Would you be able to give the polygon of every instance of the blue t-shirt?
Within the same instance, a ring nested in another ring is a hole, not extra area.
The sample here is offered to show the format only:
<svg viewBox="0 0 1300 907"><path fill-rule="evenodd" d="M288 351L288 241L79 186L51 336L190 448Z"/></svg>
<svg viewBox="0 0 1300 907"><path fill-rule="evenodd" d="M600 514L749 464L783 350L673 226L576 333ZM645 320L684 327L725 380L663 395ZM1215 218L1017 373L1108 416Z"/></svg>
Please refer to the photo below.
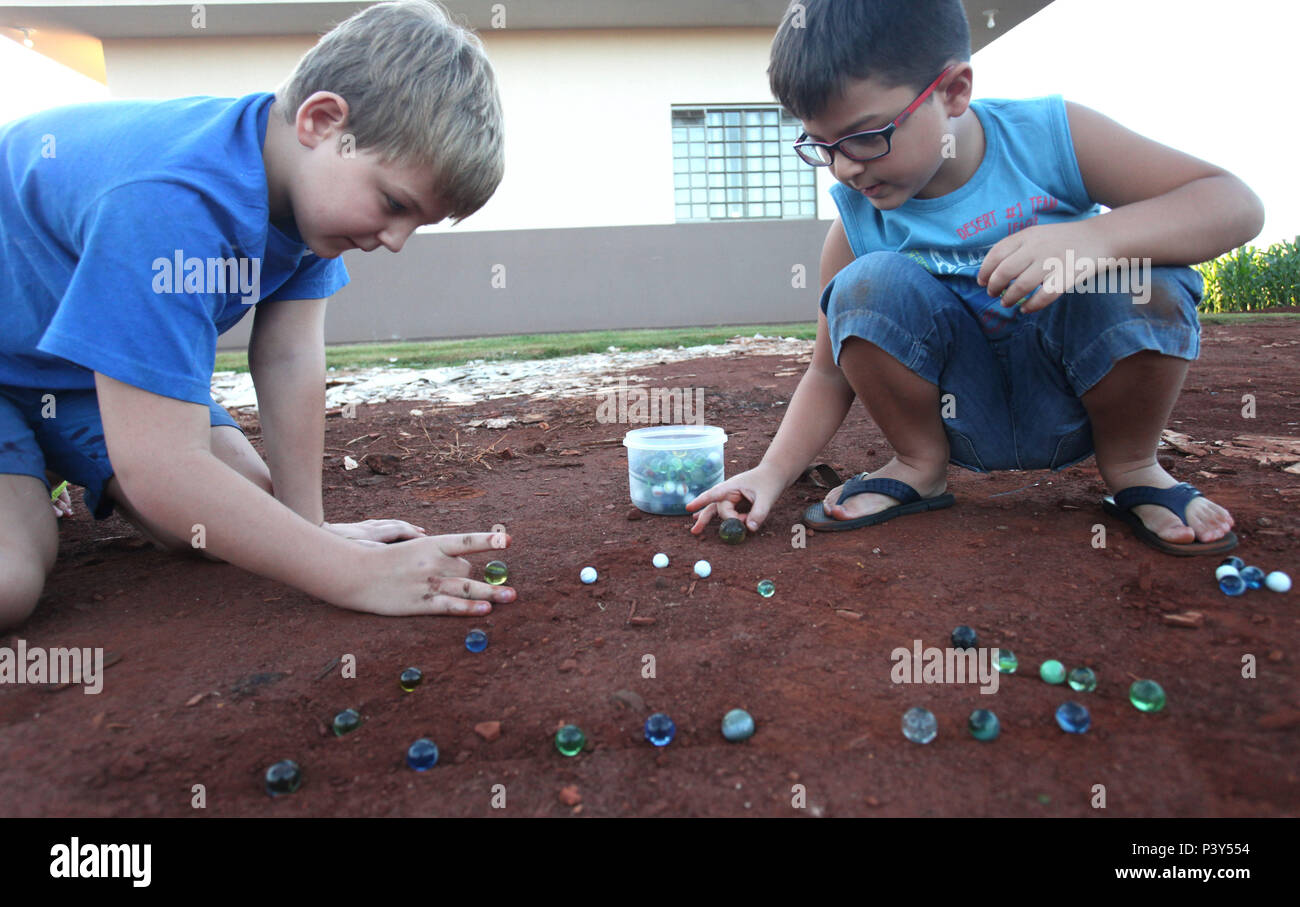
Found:
<svg viewBox="0 0 1300 907"><path fill-rule="evenodd" d="M894 210L878 211L865 196L838 182L830 188L855 257L882 250L906 254L937 276L959 275L974 278L990 248L1005 237L1032 226L1085 219L1101 213L1101 208L1087 194L1077 162L1063 98L1059 95L1025 100L973 100L970 105L984 130L986 145L983 159L972 177L958 189L937 198L912 198ZM995 315L997 320L1016 318L1017 309L1005 307L982 291L960 294L977 317Z"/></svg>
<svg viewBox="0 0 1300 907"><path fill-rule="evenodd" d="M324 260L309 251L291 225L287 234L271 224L262 150L273 93L259 93L236 99L200 97L161 101L114 101L70 106L42 112L0 127L0 384L51 390L94 388L94 371L162 396L208 405L217 337L237 323L258 301L325 298L348 283L348 275L340 259Z"/></svg>

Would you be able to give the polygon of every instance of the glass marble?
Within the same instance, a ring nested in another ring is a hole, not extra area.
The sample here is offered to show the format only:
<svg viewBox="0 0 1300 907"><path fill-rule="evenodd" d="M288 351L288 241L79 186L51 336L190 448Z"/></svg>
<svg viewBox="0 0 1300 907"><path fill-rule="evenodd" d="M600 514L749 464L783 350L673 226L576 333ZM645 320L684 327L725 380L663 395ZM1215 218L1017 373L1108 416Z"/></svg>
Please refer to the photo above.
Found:
<svg viewBox="0 0 1300 907"><path fill-rule="evenodd" d="M918 744L927 744L935 739L937 735L937 721L933 713L926 709L918 707L913 707L906 712L902 719L902 732L907 739Z"/></svg>
<svg viewBox="0 0 1300 907"><path fill-rule="evenodd" d="M562 726L555 734L555 746L562 755L569 757L576 756L584 747L586 743L586 736L577 726L571 724Z"/></svg>
<svg viewBox="0 0 1300 907"><path fill-rule="evenodd" d="M465 639L465 646L469 652L479 653L485 650L488 646L488 636L482 629L474 629L469 632Z"/></svg>
<svg viewBox="0 0 1300 907"><path fill-rule="evenodd" d="M726 544L737 545L743 543L747 536L746 526L742 520L735 518L729 518L722 521L719 530L719 536Z"/></svg>
<svg viewBox="0 0 1300 907"><path fill-rule="evenodd" d="M593 567L588 566L583 568L580 573L580 580L585 584L591 584L595 583L598 575L596 569Z"/></svg>
<svg viewBox="0 0 1300 907"><path fill-rule="evenodd" d="M652 563L655 568L666 568L669 564L669 559L667 555L663 553L658 553L653 556Z"/></svg>
<svg viewBox="0 0 1300 907"><path fill-rule="evenodd" d="M1040 676L1043 681L1050 684L1060 684L1064 682L1066 677L1066 672L1064 667L1058 660L1049 660L1042 663L1040 670Z"/></svg>
<svg viewBox="0 0 1300 907"><path fill-rule="evenodd" d="M407 692L412 692L415 688L419 686L422 680L422 672L417 668L411 667L403 671L399 678L399 684L402 689Z"/></svg>
<svg viewBox="0 0 1300 907"><path fill-rule="evenodd" d="M1094 671L1087 667L1080 667L1070 670L1067 679L1068 684L1074 691L1089 692L1096 691L1097 679Z"/></svg>
<svg viewBox="0 0 1300 907"><path fill-rule="evenodd" d="M265 774L265 788L267 793L273 797L295 792L302 783L302 773L298 764L292 760L282 760L269 767Z"/></svg>
<svg viewBox="0 0 1300 907"><path fill-rule="evenodd" d="M484 569L484 578L487 583L494 585L501 585L507 582L508 576L508 570L507 566L503 561L495 560L488 563Z"/></svg>
<svg viewBox="0 0 1300 907"><path fill-rule="evenodd" d="M1002 673L1014 674L1018 667L1018 660L1013 651L1003 648L998 650L998 655L997 670Z"/></svg>
<svg viewBox="0 0 1300 907"><path fill-rule="evenodd" d="M1235 556L1230 556L1221 561L1221 565L1228 565L1239 571L1246 566L1245 562L1240 558Z"/></svg>
<svg viewBox="0 0 1300 907"><path fill-rule="evenodd" d="M647 718L644 727L644 735L646 740L657 747L663 747L672 742L676 733L676 726L672 719L664 713L654 713Z"/></svg>
<svg viewBox="0 0 1300 907"><path fill-rule="evenodd" d="M1215 575L1216 581L1220 580L1227 574L1237 575L1239 572L1237 568L1229 564L1221 564L1216 568Z"/></svg>
<svg viewBox="0 0 1300 907"><path fill-rule="evenodd" d="M962 625L957 627L952 631L951 638L951 643L954 648L963 649L974 648L977 644L977 634L970 626Z"/></svg>
<svg viewBox="0 0 1300 907"><path fill-rule="evenodd" d="M1137 680L1130 686L1129 696L1131 703L1139 710L1145 712L1153 712L1162 710L1166 704L1166 695L1161 686L1153 680Z"/></svg>
<svg viewBox="0 0 1300 907"><path fill-rule="evenodd" d="M421 738L409 746L406 757L408 766L417 771L425 771L437 764L439 756L438 748L435 743L425 738Z"/></svg>
<svg viewBox="0 0 1300 907"><path fill-rule="evenodd" d="M1057 723L1064 732L1075 734L1083 734L1089 730L1091 722L1090 715L1086 707L1074 702L1066 702L1057 709L1055 715Z"/></svg>
<svg viewBox="0 0 1300 907"><path fill-rule="evenodd" d="M1274 592L1283 593L1289 591L1292 585L1291 579L1286 573L1279 571L1273 571L1268 574L1265 579L1265 584L1267 588Z"/></svg>
<svg viewBox="0 0 1300 907"><path fill-rule="evenodd" d="M1249 589L1259 589L1263 584L1265 575L1263 570L1256 566L1248 566L1239 571L1239 575Z"/></svg>
<svg viewBox="0 0 1300 907"><path fill-rule="evenodd" d="M711 564L706 560L700 560L695 563L693 569L695 574L700 578L706 578L711 575Z"/></svg>
<svg viewBox="0 0 1300 907"><path fill-rule="evenodd" d="M996 739L1000 734L1000 723L997 717L992 711L984 709L977 709L972 712L968 721L968 729L975 739L983 741L990 741Z"/></svg>
<svg viewBox="0 0 1300 907"><path fill-rule="evenodd" d="M361 718L360 714L354 709L349 708L337 714L334 718L332 724L332 729L336 736L341 736L354 730L360 726Z"/></svg>
<svg viewBox="0 0 1300 907"><path fill-rule="evenodd" d="M748 739L754 735L756 728L754 720L750 714L742 709L733 709L724 716L721 727L722 733L725 739L731 742L738 742Z"/></svg>
<svg viewBox="0 0 1300 907"><path fill-rule="evenodd" d="M629 476L632 501L641 510L652 513L669 514L686 514L685 505L693 498L722 481L724 472L722 458L714 452L706 455L699 451L660 451L644 452L629 449Z"/></svg>
<svg viewBox="0 0 1300 907"><path fill-rule="evenodd" d="M760 581L757 585L757 590L760 595L765 598L770 598L774 594L775 586L773 582L765 579Z"/></svg>
<svg viewBox="0 0 1300 907"><path fill-rule="evenodd" d="M1240 596L1247 590L1247 583L1236 571L1232 572L1225 572L1219 579L1219 587L1224 594L1231 596Z"/></svg>

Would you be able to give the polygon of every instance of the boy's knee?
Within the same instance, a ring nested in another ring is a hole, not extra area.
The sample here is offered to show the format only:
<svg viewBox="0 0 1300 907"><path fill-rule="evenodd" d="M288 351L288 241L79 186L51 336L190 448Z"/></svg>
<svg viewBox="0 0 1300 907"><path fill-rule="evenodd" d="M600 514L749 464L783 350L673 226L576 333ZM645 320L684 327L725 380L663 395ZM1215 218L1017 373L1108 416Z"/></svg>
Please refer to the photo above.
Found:
<svg viewBox="0 0 1300 907"><path fill-rule="evenodd" d="M875 251L859 257L840 271L827 288L826 314L832 321L836 313L866 309L880 310L903 304L918 291L917 280L930 275L920 264L903 254L885 251Z"/></svg>
<svg viewBox="0 0 1300 907"><path fill-rule="evenodd" d="M1196 298L1180 280L1168 273L1157 272L1151 276L1145 287L1134 287L1133 302L1145 317L1159 321L1180 324L1196 322Z"/></svg>
<svg viewBox="0 0 1300 907"><path fill-rule="evenodd" d="M33 612L43 591L46 574L39 564L19 562L0 565L0 574L5 575L6 581L0 588L0 633L23 623Z"/></svg>

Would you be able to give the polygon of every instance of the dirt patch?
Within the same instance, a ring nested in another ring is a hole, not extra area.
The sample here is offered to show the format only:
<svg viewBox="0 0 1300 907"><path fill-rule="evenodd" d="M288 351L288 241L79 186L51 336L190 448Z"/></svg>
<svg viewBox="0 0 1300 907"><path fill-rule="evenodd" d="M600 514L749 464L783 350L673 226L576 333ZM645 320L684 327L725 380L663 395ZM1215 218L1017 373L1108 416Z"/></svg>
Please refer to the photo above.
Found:
<svg viewBox="0 0 1300 907"><path fill-rule="evenodd" d="M497 400L462 409L402 402L358 406L356 419L328 419L325 502L330 521L400 517L439 532L507 526L515 541L505 555L519 599L482 621L382 618L345 612L233 567L153 552L117 518L95 525L81 505L62 527L60 560L36 615L3 644L101 647L122 657L105 671L103 693L0 686L0 815L191 815L192 784L206 785L208 815L492 815L493 784L505 785L508 815L789 815L801 784L809 815L1092 815L1093 785L1106 785L1107 815L1188 816L1295 815L1298 804L1300 614L1295 593L1223 597L1212 578L1214 559L1173 559L1148 550L1100 512L1101 481L1090 463L1061 473L949 474L957 506L857 532L811 536L802 550L790 544L802 508L825 493L807 483L787 490L762 531L737 548L689 535L687 517L629 517L623 426L599 424L591 399ZM1223 457L1213 443L1245 435L1300 436L1294 346L1300 324L1210 326L1169 427L1208 450L1203 456L1163 451L1175 475L1193 482L1234 512L1244 560L1300 578L1300 477L1247 457ZM652 383L705 388L705 419L728 430L728 475L757 463L803 370L796 356L743 356L637 368ZM945 646L955 624L974 626L983 645L1013 648L1022 668L989 697L972 685L900 685L890 681L895 647ZM891 455L860 406L821 457L846 474L876 467ZM1046 657L1097 670L1097 692L1076 694L1038 681L1035 668ZM272 801L261 791L260 773L284 757L302 764L306 780L298 793ZM937 714L939 738L924 748L902 738L899 719L914 704ZM1159 714L1140 714L1126 700L1131 680L1150 677L1164 685L1170 704ZM1067 698L1089 705L1094 727L1083 737L1061 734L1051 714ZM677 741L658 751L641 739L641 722L657 709L677 720ZM720 718L737 706L753 713L759 733L743 745L722 740ZM438 742L443 761L420 775L403 765L405 747L423 735ZM964 725L973 708L996 710L1004 732L993 744L973 741ZM566 721L582 726L592 748L575 759L559 756L550 737ZM327 729L333 714L356 707L365 724L341 739ZM409 695L398 689L397 674L411 664L424 670L424 685ZM472 625L488 630L491 647L474 655L462 643ZM509 429L465 431L470 419L518 419ZM713 576L695 582L690 565L709 558ZM591 587L576 578L588 563L602 575ZM1255 395L1256 419L1242 419L1244 393ZM1096 523L1107 526L1107 547L1091 547ZM771 600L754 592L763 577L777 584ZM345 655L356 658L356 679L340 676ZM1243 656L1253 656L1258 677L1243 679ZM649 564L658 550L673 558L664 571ZM240 417L260 448L256 418Z"/></svg>

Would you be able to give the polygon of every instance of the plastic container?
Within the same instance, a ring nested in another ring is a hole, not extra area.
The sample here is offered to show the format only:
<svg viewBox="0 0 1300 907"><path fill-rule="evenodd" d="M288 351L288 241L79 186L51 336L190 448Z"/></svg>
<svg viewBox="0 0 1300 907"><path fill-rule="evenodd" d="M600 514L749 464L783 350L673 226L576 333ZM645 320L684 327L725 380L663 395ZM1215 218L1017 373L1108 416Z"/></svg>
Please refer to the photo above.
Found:
<svg viewBox="0 0 1300 907"><path fill-rule="evenodd" d="M724 446L728 436L718 427L699 425L662 425L629 431L622 442L628 450L629 493L632 503L646 513L678 515L687 513L686 503L724 479Z"/></svg>

